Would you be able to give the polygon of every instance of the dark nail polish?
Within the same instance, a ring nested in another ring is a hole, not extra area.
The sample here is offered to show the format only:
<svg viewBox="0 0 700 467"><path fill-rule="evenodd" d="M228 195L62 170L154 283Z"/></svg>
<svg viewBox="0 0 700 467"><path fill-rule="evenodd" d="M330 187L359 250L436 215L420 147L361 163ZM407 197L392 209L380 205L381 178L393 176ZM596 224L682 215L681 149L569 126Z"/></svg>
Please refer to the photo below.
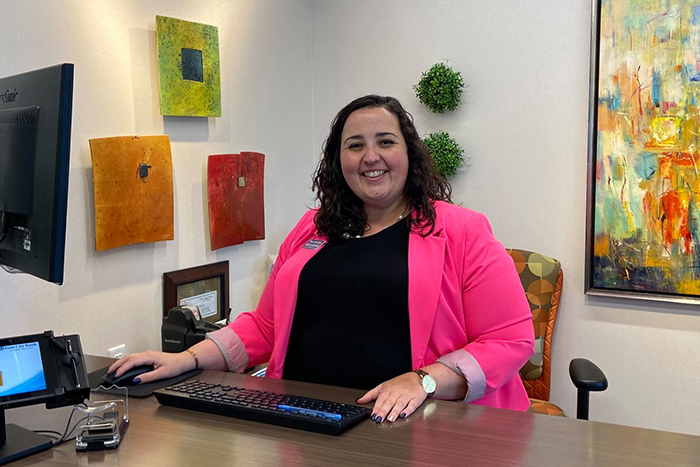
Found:
<svg viewBox="0 0 700 467"><path fill-rule="evenodd" d="M139 384L141 383L141 379L138 377L137 377L133 379L133 383L135 384Z"/></svg>
<svg viewBox="0 0 700 467"><path fill-rule="evenodd" d="M374 421L376 417L376 414L373 413L371 416L371 420L372 420Z"/></svg>
<svg viewBox="0 0 700 467"><path fill-rule="evenodd" d="M405 412L400 414L400 418L406 418L406 416L407 416Z"/></svg>
<svg viewBox="0 0 700 467"><path fill-rule="evenodd" d="M375 421L378 423L381 423L382 421L382 417L380 416L378 417L377 417Z"/></svg>

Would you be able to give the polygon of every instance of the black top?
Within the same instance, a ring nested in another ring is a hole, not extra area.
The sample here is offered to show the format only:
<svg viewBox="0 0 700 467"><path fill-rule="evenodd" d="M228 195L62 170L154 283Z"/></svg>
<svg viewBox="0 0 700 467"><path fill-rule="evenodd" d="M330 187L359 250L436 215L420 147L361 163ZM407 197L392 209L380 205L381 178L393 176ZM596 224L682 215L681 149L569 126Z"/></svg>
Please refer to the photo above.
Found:
<svg viewBox="0 0 700 467"><path fill-rule="evenodd" d="M369 390L387 380L412 369L408 307L408 247L409 229L408 222L404 219L374 235L326 245L305 265L300 274L297 303L282 378L287 379Z"/></svg>

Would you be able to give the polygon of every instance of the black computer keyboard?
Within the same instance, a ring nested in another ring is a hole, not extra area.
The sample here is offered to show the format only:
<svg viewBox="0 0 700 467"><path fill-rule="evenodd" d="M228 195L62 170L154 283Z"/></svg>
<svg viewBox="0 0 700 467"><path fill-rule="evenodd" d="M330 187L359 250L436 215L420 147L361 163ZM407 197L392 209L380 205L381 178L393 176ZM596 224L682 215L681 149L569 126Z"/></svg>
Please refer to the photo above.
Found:
<svg viewBox="0 0 700 467"><path fill-rule="evenodd" d="M194 380L185 382L153 392L160 404L266 423L325 434L336 435L369 416L370 410L364 407L308 398L239 387L208 383L203 381Z"/></svg>

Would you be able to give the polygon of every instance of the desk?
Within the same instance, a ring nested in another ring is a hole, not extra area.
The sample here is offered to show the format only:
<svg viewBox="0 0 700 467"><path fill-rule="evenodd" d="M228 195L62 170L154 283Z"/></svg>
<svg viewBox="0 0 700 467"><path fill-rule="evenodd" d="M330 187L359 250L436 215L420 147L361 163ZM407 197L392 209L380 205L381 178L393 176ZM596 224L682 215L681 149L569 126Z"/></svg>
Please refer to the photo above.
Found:
<svg viewBox="0 0 700 467"><path fill-rule="evenodd" d="M74 442L67 442L57 447L9 464L13 467L33 465L70 466L105 465L162 467L183 466L362 466L513 466L517 465L538 466L691 466L700 463L700 437L586 421L482 407L452 402L428 400L412 417L392 423L377 424L368 420L335 437L169 407L160 406L154 397L129 400L130 426L119 448L113 451L76 453ZM204 372L197 378L216 383L250 386L275 391L352 403L363 391L216 372ZM71 408L47 410L41 405L6 411L7 421L32 429L52 429L63 432ZM99 357L88 357L88 369L92 370L106 366L112 360Z"/></svg>

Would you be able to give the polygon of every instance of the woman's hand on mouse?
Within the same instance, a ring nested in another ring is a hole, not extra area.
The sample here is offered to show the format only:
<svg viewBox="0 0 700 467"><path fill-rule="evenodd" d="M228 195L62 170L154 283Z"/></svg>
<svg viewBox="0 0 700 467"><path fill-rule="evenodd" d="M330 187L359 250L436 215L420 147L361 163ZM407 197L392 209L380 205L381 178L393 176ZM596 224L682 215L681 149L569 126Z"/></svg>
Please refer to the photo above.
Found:
<svg viewBox="0 0 700 467"><path fill-rule="evenodd" d="M145 352L132 354L127 355L113 363L107 370L107 374L115 373L116 378L120 376L131 368L142 365L154 365L154 370L137 376L140 380L140 384L151 382L157 380L176 376L190 370L194 369L195 363L192 356L188 352L174 353L167 353L149 350Z"/></svg>
<svg viewBox="0 0 700 467"><path fill-rule="evenodd" d="M129 354L113 363L107 370L108 374L114 373L117 378L131 368L142 365L153 365L155 370L139 375L140 383L146 383L161 379L173 377L196 368L223 371L227 371L227 363L217 345L212 340L206 339L180 353L167 353L149 350L141 353Z"/></svg>

